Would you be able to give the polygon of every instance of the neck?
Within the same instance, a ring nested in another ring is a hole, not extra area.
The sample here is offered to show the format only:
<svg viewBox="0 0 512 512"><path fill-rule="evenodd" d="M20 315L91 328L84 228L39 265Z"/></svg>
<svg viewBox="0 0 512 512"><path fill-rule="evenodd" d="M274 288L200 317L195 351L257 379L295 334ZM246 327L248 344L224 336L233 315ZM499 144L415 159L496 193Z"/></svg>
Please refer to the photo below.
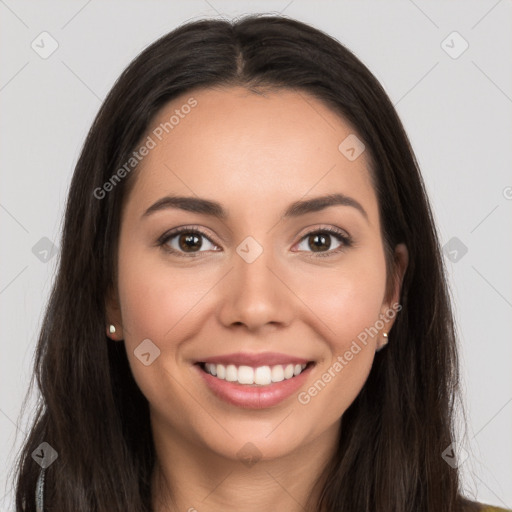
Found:
<svg viewBox="0 0 512 512"><path fill-rule="evenodd" d="M338 424L311 443L303 445L292 453L273 459L233 460L212 451L206 446L199 446L187 440L168 437L154 436L157 459L152 476L152 499L154 512L216 512L220 510L242 510L246 512L259 512L263 510L280 510L280 512L301 512L318 511L315 507L321 490L321 482L317 483L337 448L338 438Z"/></svg>

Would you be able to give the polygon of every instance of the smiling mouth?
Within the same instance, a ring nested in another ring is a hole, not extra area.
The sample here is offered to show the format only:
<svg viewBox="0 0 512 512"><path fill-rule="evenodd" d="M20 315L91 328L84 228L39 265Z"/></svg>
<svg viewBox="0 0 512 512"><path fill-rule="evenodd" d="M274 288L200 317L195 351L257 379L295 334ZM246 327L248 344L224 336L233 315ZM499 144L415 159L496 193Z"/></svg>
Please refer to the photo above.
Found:
<svg viewBox="0 0 512 512"><path fill-rule="evenodd" d="M312 360L306 364L280 364L268 366L269 365L254 367L243 365L205 363L203 362L197 363L204 372L218 379L237 384L252 386L269 386L276 383L292 379L315 364Z"/></svg>

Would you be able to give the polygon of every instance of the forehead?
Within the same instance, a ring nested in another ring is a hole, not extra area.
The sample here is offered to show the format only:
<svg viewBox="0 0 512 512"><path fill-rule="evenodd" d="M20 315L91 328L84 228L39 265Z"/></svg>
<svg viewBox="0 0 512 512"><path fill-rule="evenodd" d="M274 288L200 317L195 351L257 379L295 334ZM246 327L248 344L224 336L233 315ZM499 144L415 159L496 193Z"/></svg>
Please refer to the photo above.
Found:
<svg viewBox="0 0 512 512"><path fill-rule="evenodd" d="M256 93L240 87L200 89L184 94L165 105L152 121L146 136L151 138L153 147L139 164L133 193L147 207L147 202L158 198L169 191L214 198L227 203L235 203L238 197L246 207L248 200L261 206L273 202L293 201L305 195L339 192L358 196L361 201L366 202L369 215L376 200L371 183L366 151L352 161L343 152L343 142L349 137L357 136L353 128L341 117L321 101L305 92L283 89Z"/></svg>

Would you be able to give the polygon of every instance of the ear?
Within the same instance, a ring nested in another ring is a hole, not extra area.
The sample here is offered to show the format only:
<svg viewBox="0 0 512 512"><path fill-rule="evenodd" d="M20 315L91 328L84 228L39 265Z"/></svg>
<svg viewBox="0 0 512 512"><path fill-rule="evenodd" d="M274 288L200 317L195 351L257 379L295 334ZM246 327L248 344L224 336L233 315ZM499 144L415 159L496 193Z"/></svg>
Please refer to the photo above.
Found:
<svg viewBox="0 0 512 512"><path fill-rule="evenodd" d="M404 243L400 243L395 247L394 256L395 271L393 277L393 290L392 297L389 303L388 302L388 307L392 307L392 305L399 302L403 280L406 270L408 266L409 258L408 249Z"/></svg>
<svg viewBox="0 0 512 512"><path fill-rule="evenodd" d="M120 307L120 303L117 291L110 287L108 288L105 299L106 323L107 321L106 330L107 336L114 341L121 341L123 337L122 319ZM111 332L111 326L114 326L116 332Z"/></svg>
<svg viewBox="0 0 512 512"><path fill-rule="evenodd" d="M399 303L403 280L408 266L409 258L408 250L405 244L401 243L395 247L394 256L394 273L391 277L392 281L392 291L389 299L384 302L381 310L382 318L387 318L383 332L388 333L391 329L396 319L396 316L399 310L397 307Z"/></svg>

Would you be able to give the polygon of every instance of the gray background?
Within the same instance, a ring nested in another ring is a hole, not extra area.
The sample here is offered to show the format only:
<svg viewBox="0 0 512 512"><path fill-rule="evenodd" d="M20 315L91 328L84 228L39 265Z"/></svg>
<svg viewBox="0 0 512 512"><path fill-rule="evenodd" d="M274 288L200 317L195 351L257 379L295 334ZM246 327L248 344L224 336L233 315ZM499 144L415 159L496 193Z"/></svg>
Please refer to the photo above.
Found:
<svg viewBox="0 0 512 512"><path fill-rule="evenodd" d="M0 273L0 480L0 512L13 510L9 469L28 427L29 416L18 416L28 383L43 310L55 273L57 259L50 243L58 245L66 191L82 143L102 100L126 65L143 48L184 21L204 17L231 17L253 12L279 12L317 26L348 46L377 76L395 104L413 144L430 194L443 245L449 243L446 257L460 340L463 384L469 428L456 451L469 454L462 466L466 494L485 502L512 509L512 266L512 5L511 1L446 2L379 2L243 1L229 2L217 0L178 2L137 1L27 2L0 0L0 100L1 104ZM34 40L40 51L51 49L49 36L38 36L45 30L58 42L58 49L45 60L30 46ZM470 47L459 56L466 40ZM464 40L450 34L456 30Z"/></svg>

